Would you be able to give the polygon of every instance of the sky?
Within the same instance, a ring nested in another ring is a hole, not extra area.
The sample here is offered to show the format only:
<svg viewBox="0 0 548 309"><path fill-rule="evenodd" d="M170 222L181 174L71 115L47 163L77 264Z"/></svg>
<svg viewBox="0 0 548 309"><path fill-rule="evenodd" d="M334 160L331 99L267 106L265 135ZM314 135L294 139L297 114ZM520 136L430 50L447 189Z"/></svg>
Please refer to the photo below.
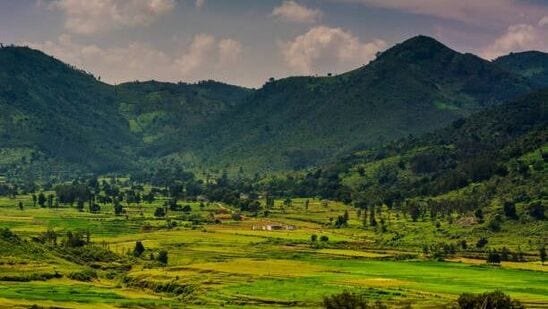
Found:
<svg viewBox="0 0 548 309"><path fill-rule="evenodd" d="M374 59L376 53L419 34L431 36L457 51L474 53L486 59L492 59L513 51L538 50L548 52L548 0L240 0L0 0L0 42L36 48L100 77L104 81L115 84L127 81L148 80L193 82L211 79L248 87L259 87L271 77L278 78L294 75L314 75L339 74L365 64Z"/></svg>

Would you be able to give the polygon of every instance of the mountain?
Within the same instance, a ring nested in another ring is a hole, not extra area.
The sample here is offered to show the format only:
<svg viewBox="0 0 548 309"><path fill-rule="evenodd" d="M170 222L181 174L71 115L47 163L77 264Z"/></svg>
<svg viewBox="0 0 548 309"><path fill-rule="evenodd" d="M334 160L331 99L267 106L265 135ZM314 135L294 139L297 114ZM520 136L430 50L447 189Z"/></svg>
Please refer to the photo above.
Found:
<svg viewBox="0 0 548 309"><path fill-rule="evenodd" d="M17 47L5 47L0 49L0 126L1 165L11 171L18 165L33 165L34 172L45 168L44 173L66 170L69 166L78 170L87 170L104 171L128 168L131 164L130 148L137 141L127 128L127 124L118 112L118 108L115 104L115 94L111 86L100 82L91 75L61 62L41 52L27 48Z"/></svg>
<svg viewBox="0 0 548 309"><path fill-rule="evenodd" d="M337 76L311 77L291 77L267 82L262 88L255 90L209 81L192 84L149 81L110 85L99 81L92 75L61 62L39 51L21 47L3 47L0 51L0 172L47 174L75 171L102 173L112 171L127 172L157 165L176 164L195 171L215 169L235 172L241 169L248 173L302 169L327 163L358 149L367 149L410 134L419 135L439 128L455 120L529 92L540 86L525 75L493 62L489 62L470 54L461 54L428 37L417 36L387 50L367 65Z"/></svg>
<svg viewBox="0 0 548 309"><path fill-rule="evenodd" d="M151 81L126 83L116 86L116 100L120 112L128 122L131 132L137 136L142 143L138 155L153 159L172 153L174 148L179 151L186 148L193 143L200 143L195 138L197 134L196 129L200 127L215 125L212 121L219 114L230 110L238 105L251 93L250 89L234 86L212 81L204 81L194 84L178 83L178 84Z"/></svg>
<svg viewBox="0 0 548 309"><path fill-rule="evenodd" d="M295 182L300 183L293 195L322 196L329 199L352 200L356 203L371 206L383 203L391 207L409 207L416 202L422 208L433 208L438 212L450 211L469 212L482 208L494 217L503 213L502 206L505 202L517 205L520 213L528 213L537 220L545 219L546 199L545 185L548 162L548 88L501 105L492 107L464 119L460 119L445 127L418 138L407 138L394 141L384 146L354 153L336 162L302 176Z"/></svg>
<svg viewBox="0 0 548 309"><path fill-rule="evenodd" d="M513 53L497 58L494 63L507 70L520 75L528 79L534 84L543 87L548 86L548 54L546 53L535 51L526 51L528 52Z"/></svg>
<svg viewBox="0 0 548 309"><path fill-rule="evenodd" d="M238 103L250 91L243 88L210 81L196 84L175 84L154 82L130 83L113 86L98 81L93 75L75 68L39 51L23 47L2 47L0 51L0 130L0 173L30 173L43 175L76 172L88 172L131 171L151 159L163 156L149 145L174 143L174 137L178 146L184 145L180 140L193 138L188 134L194 127L210 120L218 113Z"/></svg>
<svg viewBox="0 0 548 309"><path fill-rule="evenodd" d="M528 92L533 88L524 77L512 73L471 54L461 54L428 37L418 36L399 44L384 52L368 65L342 75L322 77L292 77L276 81L271 81L255 92L243 103L221 118L231 120L219 122L220 128L205 130L203 147L196 145L202 156L212 165L236 169L240 166L254 170L277 170L307 168L353 150L370 147L397 138L413 134L421 134L440 127L454 120Z"/></svg>

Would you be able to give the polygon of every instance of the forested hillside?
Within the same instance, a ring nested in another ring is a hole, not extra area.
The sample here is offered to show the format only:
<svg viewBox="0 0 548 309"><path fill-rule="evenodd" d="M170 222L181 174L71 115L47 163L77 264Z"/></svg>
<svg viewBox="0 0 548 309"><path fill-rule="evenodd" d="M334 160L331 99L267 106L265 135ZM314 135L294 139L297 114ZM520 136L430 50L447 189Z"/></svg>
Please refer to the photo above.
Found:
<svg viewBox="0 0 548 309"><path fill-rule="evenodd" d="M378 55L377 59L365 66L341 75L320 77L294 77L268 81L262 88L255 90L209 81L192 84L149 81L110 85L101 82L92 75L63 63L39 51L21 47L5 47L0 50L0 168L12 174L66 174L72 171L102 173L135 171L135 167L151 167L169 162L193 171L226 170L230 173L241 171L247 174L305 169L326 164L357 150L368 149L411 134L418 136L488 107L527 93L547 83L542 77L543 55L514 54L491 63L470 54L460 54L431 38L418 36L397 45Z"/></svg>
<svg viewBox="0 0 548 309"><path fill-rule="evenodd" d="M409 138L393 142L383 147L355 153L335 164L299 177L292 177L271 183L273 192L285 192L299 196L322 196L326 198L335 198L368 208L384 204L419 216L432 211L446 214L454 212L465 214L480 210L477 218L483 220L484 215L494 220L541 220L545 219L546 191L545 184L548 159L548 114L548 88L500 106L492 107L468 118L455 121L450 126L418 138Z"/></svg>
<svg viewBox="0 0 548 309"><path fill-rule="evenodd" d="M528 79L535 85L544 86L548 85L548 54L546 53L535 51L530 51L526 52L513 53L501 57L495 60L494 63L505 69L523 76Z"/></svg>
<svg viewBox="0 0 548 309"><path fill-rule="evenodd" d="M80 170L104 171L129 168L132 161L130 149L137 141L127 128L127 123L118 113L112 86L102 83L89 74L72 67L38 51L26 48L14 47L0 48L0 130L1 166L11 166L10 172L15 172L14 166L29 169L28 172L45 173L65 171L70 167Z"/></svg>
<svg viewBox="0 0 548 309"><path fill-rule="evenodd" d="M483 108L526 93L532 89L524 77L511 73L473 55L457 53L431 38L419 36L395 46L379 55L377 59L362 68L337 76L327 77L293 77L277 81L271 81L257 91L235 111L225 115L221 127L208 130L203 155L212 164L224 163L235 168L241 166L261 170L299 169L327 162L335 156L357 149L363 149L411 134L419 134L430 131Z"/></svg>

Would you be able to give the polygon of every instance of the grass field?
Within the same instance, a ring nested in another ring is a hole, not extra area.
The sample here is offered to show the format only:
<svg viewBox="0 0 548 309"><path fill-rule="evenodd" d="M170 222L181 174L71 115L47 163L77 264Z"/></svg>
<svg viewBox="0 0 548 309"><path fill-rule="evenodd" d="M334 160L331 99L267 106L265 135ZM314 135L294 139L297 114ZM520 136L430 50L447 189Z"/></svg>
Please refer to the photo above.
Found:
<svg viewBox="0 0 548 309"><path fill-rule="evenodd" d="M79 212L73 208L45 209L33 207L29 196L21 196L15 199L0 198L0 227L7 227L25 239L35 236L49 228L61 232L71 230L90 230L93 243L100 244L121 255L134 248L136 241L142 241L147 250L141 259L133 260L131 270L114 276L108 267L97 268L98 278L85 282L68 279L70 273L86 269L86 265L61 258L29 243L21 249L0 241L0 307L25 307L33 304L67 308L158 307L228 307L319 307L323 296L347 290L363 293L372 300L381 300L394 307L433 308L449 304L462 292L481 292L499 289L522 301L529 307L548 307L548 266L543 266L534 255L539 237L546 237L546 224L541 221L535 231L524 238L523 231L508 234L509 226L494 236L475 227L443 222L439 228L429 221L411 222L386 210L381 215L388 223L388 232L362 228L354 210L350 209L350 226L338 229L325 224L343 213L347 207L339 203L312 200L306 210L303 200L295 199L290 207L277 201L269 217L246 217L241 221L232 221L229 206L211 203L200 209L199 203L190 203L193 214L219 219L218 223L196 225L174 212L167 213L169 220L178 224L167 229L167 219L154 218L153 211L162 201L142 205L142 210L125 217L116 217L107 205L97 214ZM444 262L425 259L421 251L421 244L442 239L466 239L472 244L481 235L488 235L492 246L523 250L529 262L503 262L501 266L489 266L472 250L458 254ZM169 251L168 266L159 266L148 260L148 253L156 253L161 249ZM253 229L271 223L296 225L296 230L265 231ZM179 288L184 292L176 294L162 292L154 287L167 285ZM37 279L31 274L60 274L54 278ZM329 237L328 241L309 241L312 234ZM23 200L24 211L15 205Z"/></svg>

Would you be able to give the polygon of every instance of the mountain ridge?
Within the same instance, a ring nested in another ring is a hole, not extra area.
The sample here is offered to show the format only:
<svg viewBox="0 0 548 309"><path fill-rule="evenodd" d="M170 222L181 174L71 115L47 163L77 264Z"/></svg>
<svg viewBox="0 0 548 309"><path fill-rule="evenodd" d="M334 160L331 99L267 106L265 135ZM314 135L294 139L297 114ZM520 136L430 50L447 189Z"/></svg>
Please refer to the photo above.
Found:
<svg viewBox="0 0 548 309"><path fill-rule="evenodd" d="M0 52L0 108L6 112L0 122L0 143L4 156L0 163L4 171L16 166L28 171L29 161L48 162L58 161L82 170L98 172L130 170L168 162L194 170L223 169L234 172L243 169L249 173L302 169L325 163L350 151L378 145L395 138L429 132L459 118L526 93L540 86L525 76L470 54L461 54L427 36L416 36L381 53L367 65L339 75L322 77L299 76L269 81L260 89L254 90L213 81L205 81L193 84L150 81L109 85L96 80L93 75L77 69L41 52L22 47L3 47ZM16 122L30 117L33 127L17 127Z"/></svg>

